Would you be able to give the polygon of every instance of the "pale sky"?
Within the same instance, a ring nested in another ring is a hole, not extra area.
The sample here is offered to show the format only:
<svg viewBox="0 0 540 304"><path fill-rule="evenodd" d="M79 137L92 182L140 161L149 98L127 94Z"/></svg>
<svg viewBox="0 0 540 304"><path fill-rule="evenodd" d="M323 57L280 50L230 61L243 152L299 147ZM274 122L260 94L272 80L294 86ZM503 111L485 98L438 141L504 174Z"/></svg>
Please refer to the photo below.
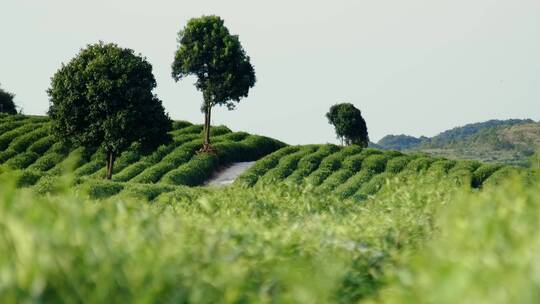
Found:
<svg viewBox="0 0 540 304"><path fill-rule="evenodd" d="M3 88L16 94L16 101L27 114L44 114L48 108L47 90L51 77L63 62L68 62L84 45L98 41L113 42L142 54L153 66L158 85L155 92L163 101L166 110L172 118L201 123L204 116L200 113L201 95L193 86L193 77L176 84L171 76L171 65L177 45L177 33L191 17L213 14L221 16L231 32L238 35L255 68L258 81L248 97L241 102L235 111L214 110L213 123L227 125L233 129L270 136L292 144L336 142L333 130L324 116L330 106L339 102L352 102L362 111L372 140L376 141L386 134L434 135L448 128L490 119L525 118L540 119L540 0L369 0L297 1L216 0L198 1L74 0L0 0L0 82Z"/></svg>

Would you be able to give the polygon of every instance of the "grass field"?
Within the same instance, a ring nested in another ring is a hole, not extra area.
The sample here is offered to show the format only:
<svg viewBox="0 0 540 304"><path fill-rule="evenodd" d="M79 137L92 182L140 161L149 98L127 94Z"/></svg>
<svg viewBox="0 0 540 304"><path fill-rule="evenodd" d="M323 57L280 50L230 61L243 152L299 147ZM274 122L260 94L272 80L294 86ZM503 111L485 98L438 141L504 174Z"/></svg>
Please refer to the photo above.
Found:
<svg viewBox="0 0 540 304"><path fill-rule="evenodd" d="M172 143L145 155L134 146L119 157L112 181L103 180L104 161L102 152L60 146L49 133L47 117L0 116L0 303L69 303L73 302L98 303L513 303L535 303L540 300L537 258L540 199L539 177L534 171L471 161L456 161L424 155L329 145L287 146L276 140L218 127L213 129L217 155L199 155L201 126L175 121ZM199 186L221 165L247 160L259 160L230 187L216 188Z"/></svg>

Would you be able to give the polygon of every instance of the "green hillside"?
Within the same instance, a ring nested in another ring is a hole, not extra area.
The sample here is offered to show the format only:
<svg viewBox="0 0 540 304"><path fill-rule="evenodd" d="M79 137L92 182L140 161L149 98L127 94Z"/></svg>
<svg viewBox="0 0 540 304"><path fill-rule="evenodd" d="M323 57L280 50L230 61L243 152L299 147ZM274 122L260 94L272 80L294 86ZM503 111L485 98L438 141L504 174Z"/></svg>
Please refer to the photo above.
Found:
<svg viewBox="0 0 540 304"><path fill-rule="evenodd" d="M423 137L419 138L405 135L389 135L380 140L375 146L379 148L421 152L427 153L434 156L456 159L472 159L481 161L517 165L526 165L528 159L536 150L540 149L540 124L529 119L525 120L512 119L510 120L491 120L486 122L471 124L446 131L432 138Z"/></svg>
<svg viewBox="0 0 540 304"><path fill-rule="evenodd" d="M233 132L225 126L213 127L211 131L217 152L216 154L197 154L196 152L202 145L202 126L182 121L175 121L171 133L173 140L170 144L158 147L155 151L145 152L135 145L120 155L116 162L113 178L115 189L120 189L127 183L134 185L147 185L165 191L171 191L177 186L200 186L217 169L230 163L256 160L284 146L281 142L269 138L241 132ZM20 186L34 186L46 190L66 169L72 170L77 182L90 181L101 181L105 173L106 160L104 151L93 149L86 149L66 146L56 140L50 133L50 125L47 117L17 116L0 116L0 160L3 170L16 170L19 177L18 182Z"/></svg>

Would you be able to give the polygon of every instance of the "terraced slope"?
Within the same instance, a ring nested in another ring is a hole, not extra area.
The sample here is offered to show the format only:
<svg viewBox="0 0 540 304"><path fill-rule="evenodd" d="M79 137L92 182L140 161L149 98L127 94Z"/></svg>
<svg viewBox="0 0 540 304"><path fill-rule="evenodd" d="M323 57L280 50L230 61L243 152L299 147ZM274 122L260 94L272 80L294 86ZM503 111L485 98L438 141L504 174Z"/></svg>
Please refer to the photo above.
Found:
<svg viewBox="0 0 540 304"><path fill-rule="evenodd" d="M135 189L141 185L148 185L148 192L155 192L155 189L174 190L178 186L199 186L219 167L234 162L254 161L286 145L276 140L243 132L233 132L225 126L214 126L211 131L214 145L217 150L217 154L197 154L196 152L202 145L201 134L203 127L182 121L175 121L171 133L173 140L170 144L160 146L150 153L143 153L136 144L120 155L115 163L114 183L109 183L110 192L121 191L127 183L134 184ZM106 160L104 152L100 150L68 147L56 141L50 133L50 123L47 117L25 116L19 115L13 116L1 115L0 121L0 170L17 170L19 178L17 182L21 186L34 186L46 189L52 187L55 178L65 171L65 167L70 167L78 183L100 183L105 173Z"/></svg>
<svg viewBox="0 0 540 304"><path fill-rule="evenodd" d="M385 184L387 180L399 174L406 174L415 175L420 173L433 174L444 174L454 178L458 183L476 188L481 187L489 178L496 180L498 176L505 175L514 170L519 169L492 164L485 164L475 161L457 161L431 157L424 154L406 154L396 151L389 151L373 149L362 149L356 146L340 147L333 145L309 145L307 146L290 146L279 150L261 159L251 168L239 177L234 184L244 187L262 186L278 183L285 183L310 187L311 191L322 193L333 192L343 199L350 198L361 200L376 193Z"/></svg>

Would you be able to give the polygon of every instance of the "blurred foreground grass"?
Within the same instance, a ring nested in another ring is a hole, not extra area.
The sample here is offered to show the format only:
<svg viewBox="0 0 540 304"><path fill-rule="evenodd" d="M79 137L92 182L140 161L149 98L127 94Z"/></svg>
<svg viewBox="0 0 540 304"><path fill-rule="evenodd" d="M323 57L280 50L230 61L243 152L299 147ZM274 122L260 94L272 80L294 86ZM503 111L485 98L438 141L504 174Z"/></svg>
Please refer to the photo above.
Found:
<svg viewBox="0 0 540 304"><path fill-rule="evenodd" d="M361 203L315 192L310 189L282 185L193 191L190 195L150 204L129 197L115 196L106 200L90 200L81 190L71 191L69 181L54 195L35 195L32 189L16 189L6 174L0 184L0 303L42 302L51 303L323 303L331 302L352 303L364 300L401 303L525 302L538 300L539 265L535 256L539 249L540 239L537 235L540 198L540 190L535 183L524 185L522 179L476 191L441 176L397 177L388 181L378 194Z"/></svg>

